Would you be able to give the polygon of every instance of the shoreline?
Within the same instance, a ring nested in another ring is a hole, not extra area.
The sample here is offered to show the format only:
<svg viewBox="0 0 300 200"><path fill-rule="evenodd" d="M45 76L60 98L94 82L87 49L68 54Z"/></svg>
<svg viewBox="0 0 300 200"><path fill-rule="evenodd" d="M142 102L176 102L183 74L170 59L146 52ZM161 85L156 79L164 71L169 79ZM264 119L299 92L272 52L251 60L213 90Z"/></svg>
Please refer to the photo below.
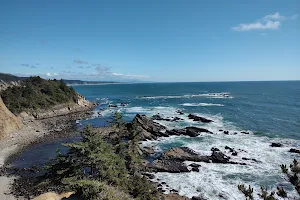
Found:
<svg viewBox="0 0 300 200"><path fill-rule="evenodd" d="M1 199L8 200L12 200L19 199L9 193L10 188L11 184L16 177L6 174L5 171L6 167L9 166L10 162L16 158L20 153L34 145L45 142L49 141L53 141L67 137L76 134L76 128L75 121L89 118L92 114L92 110L95 108L96 104L90 102L87 106L77 105L78 104L73 105L71 110L64 107L57 110L49 110L48 113L52 113L48 117L44 117L40 119L34 119L27 117L23 118L19 117L23 124L23 126L20 130L12 132L9 136L1 140L0 141L0 167L1 171L0 182L0 195Z"/></svg>

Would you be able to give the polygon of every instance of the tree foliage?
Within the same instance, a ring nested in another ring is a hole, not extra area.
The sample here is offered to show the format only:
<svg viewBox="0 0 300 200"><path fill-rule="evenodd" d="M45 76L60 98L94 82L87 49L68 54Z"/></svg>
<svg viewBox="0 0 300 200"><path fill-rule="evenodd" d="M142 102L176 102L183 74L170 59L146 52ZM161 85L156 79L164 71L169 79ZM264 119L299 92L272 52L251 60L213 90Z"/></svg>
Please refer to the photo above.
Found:
<svg viewBox="0 0 300 200"><path fill-rule="evenodd" d="M300 174L300 168L299 164L297 160L294 160L292 164L291 163L289 168L288 169L286 165L282 165L280 166L282 171L286 176L288 181L295 187L293 188L297 191L299 198L300 196L300 182L299 178ZM261 199L266 200L277 200L276 195L283 198L287 198L288 196L287 192L281 187L277 187L277 191L274 191L268 192L266 188L261 187L261 192L257 194ZM240 184L242 185L238 185L238 190L243 193L246 198L246 200L252 200L254 199L253 194L253 188L249 185L248 189L244 186L246 185Z"/></svg>
<svg viewBox="0 0 300 200"><path fill-rule="evenodd" d="M136 150L137 148L137 133L129 134L131 139L126 138L129 132L124 133L125 129L120 115L116 114L116 119L112 126L115 132L118 133L120 139L106 140L100 135L94 133L88 125L82 133L82 141L66 144L69 148L68 152L64 155L58 152L57 157L49 162L46 168L48 172L44 175L48 183L62 185L67 189L76 190L84 199L105 199L109 200L122 199L154 200L159 198L157 190L148 180L139 173L141 168L139 165L141 164L140 157Z"/></svg>
<svg viewBox="0 0 300 200"><path fill-rule="evenodd" d="M22 86L12 86L1 92L1 96L5 104L10 111L17 114L23 111L34 111L42 109L47 109L55 105L70 102L74 102L78 99L76 93L73 88L67 86L62 80L58 81L54 79L55 80L45 80L37 76L35 77L31 77L27 79L22 82Z"/></svg>

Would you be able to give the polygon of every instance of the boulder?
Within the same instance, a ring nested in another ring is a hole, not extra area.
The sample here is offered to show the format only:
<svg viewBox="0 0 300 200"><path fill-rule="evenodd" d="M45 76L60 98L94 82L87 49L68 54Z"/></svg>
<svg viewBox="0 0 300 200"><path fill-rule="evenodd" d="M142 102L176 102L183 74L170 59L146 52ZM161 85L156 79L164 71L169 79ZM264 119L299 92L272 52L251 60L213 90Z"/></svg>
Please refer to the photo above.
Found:
<svg viewBox="0 0 300 200"><path fill-rule="evenodd" d="M213 147L212 146L211 151L215 152L213 151L220 151L218 148Z"/></svg>
<svg viewBox="0 0 300 200"><path fill-rule="evenodd" d="M158 172L165 172L174 173L189 172L189 171L186 165L185 165L181 162L176 161L172 160L155 160L148 166Z"/></svg>
<svg viewBox="0 0 300 200"><path fill-rule="evenodd" d="M201 167L201 165L194 163L193 163L188 166L192 167Z"/></svg>
<svg viewBox="0 0 300 200"><path fill-rule="evenodd" d="M215 163L222 163L226 164L224 163L229 163L229 161L230 157L226 156L226 155L219 151L213 151L213 152L210 158L211 158L212 162Z"/></svg>
<svg viewBox="0 0 300 200"><path fill-rule="evenodd" d="M155 175L150 173L145 173L147 172L141 174L149 178L150 179L154 179L155 177Z"/></svg>
<svg viewBox="0 0 300 200"><path fill-rule="evenodd" d="M191 171L198 172L200 171L198 167L192 167Z"/></svg>
<svg viewBox="0 0 300 200"><path fill-rule="evenodd" d="M197 116L192 114L189 114L188 117L189 119L193 119L193 121L199 121L203 123L207 123L214 122L212 120L204 118L204 117Z"/></svg>
<svg viewBox="0 0 300 200"><path fill-rule="evenodd" d="M300 150L292 148L289 150L289 152L296 153L300 154Z"/></svg>
<svg viewBox="0 0 300 200"><path fill-rule="evenodd" d="M170 130L166 130L166 134L171 135L176 135L177 136L182 135L186 135L186 130L184 129L174 129Z"/></svg>
<svg viewBox="0 0 300 200"><path fill-rule="evenodd" d="M242 157L242 160L250 160L256 162L260 162L258 160L254 159L253 159Z"/></svg>
<svg viewBox="0 0 300 200"><path fill-rule="evenodd" d="M192 135L198 135L203 132L213 134L212 132L204 128L194 127L186 127L186 131L187 133L185 134Z"/></svg>
<svg viewBox="0 0 300 200"><path fill-rule="evenodd" d="M142 147L140 148L144 155L148 156L152 156L156 153L153 147L149 147L145 146L146 147Z"/></svg>
<svg viewBox="0 0 300 200"><path fill-rule="evenodd" d="M144 115L137 114L133 120L131 126L132 130L133 129L139 130L142 135L143 135L144 139L157 139L157 137L163 136L162 131L163 129L164 131L165 127L159 124L154 122L153 120L148 118Z"/></svg>
<svg viewBox="0 0 300 200"><path fill-rule="evenodd" d="M282 147L283 145L279 143L271 143L271 145L269 146L274 147Z"/></svg>
<svg viewBox="0 0 300 200"><path fill-rule="evenodd" d="M249 134L249 132L243 131L240 132L244 134Z"/></svg>
<svg viewBox="0 0 300 200"><path fill-rule="evenodd" d="M180 115L183 115L185 113L179 110L175 111Z"/></svg>
<svg viewBox="0 0 300 200"><path fill-rule="evenodd" d="M205 132L212 133L206 129L202 128L194 127L188 127L185 129L176 129L168 130L167 129L166 134L171 135L175 135L177 136L182 135L186 135L191 137L195 137L199 136L201 132Z"/></svg>
<svg viewBox="0 0 300 200"><path fill-rule="evenodd" d="M187 147L176 147L172 148L168 151L164 153L163 152L162 159L167 160L184 161L204 162L209 162L209 156L202 156L198 154L191 149Z"/></svg>

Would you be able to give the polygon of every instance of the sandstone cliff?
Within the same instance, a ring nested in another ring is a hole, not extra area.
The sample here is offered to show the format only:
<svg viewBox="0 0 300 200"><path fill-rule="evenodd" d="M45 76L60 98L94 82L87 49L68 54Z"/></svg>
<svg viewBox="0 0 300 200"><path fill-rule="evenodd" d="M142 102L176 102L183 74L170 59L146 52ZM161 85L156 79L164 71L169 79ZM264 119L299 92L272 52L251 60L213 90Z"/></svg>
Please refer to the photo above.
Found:
<svg viewBox="0 0 300 200"><path fill-rule="evenodd" d="M0 139L5 138L10 133L14 131L19 130L22 126L22 124L20 120L13 114L9 111L5 105L0 96Z"/></svg>

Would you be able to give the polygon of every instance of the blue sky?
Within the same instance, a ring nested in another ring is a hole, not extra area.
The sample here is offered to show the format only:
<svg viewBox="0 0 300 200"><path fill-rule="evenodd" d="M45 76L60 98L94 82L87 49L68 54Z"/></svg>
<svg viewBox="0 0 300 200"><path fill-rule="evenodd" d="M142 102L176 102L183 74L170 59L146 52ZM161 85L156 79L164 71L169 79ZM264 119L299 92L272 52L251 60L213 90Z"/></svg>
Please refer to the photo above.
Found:
<svg viewBox="0 0 300 200"><path fill-rule="evenodd" d="M247 1L235 0L225 1L205 0L201 1L197 0L134 0L86 1L66 0L38 1L2 0L0 8L0 72L4 72L19 75L39 75L46 78L57 78L91 80L152 81L168 82L193 81L230 81L253 80L300 80L300 7L299 0L284 1L280 0L259 0Z"/></svg>

